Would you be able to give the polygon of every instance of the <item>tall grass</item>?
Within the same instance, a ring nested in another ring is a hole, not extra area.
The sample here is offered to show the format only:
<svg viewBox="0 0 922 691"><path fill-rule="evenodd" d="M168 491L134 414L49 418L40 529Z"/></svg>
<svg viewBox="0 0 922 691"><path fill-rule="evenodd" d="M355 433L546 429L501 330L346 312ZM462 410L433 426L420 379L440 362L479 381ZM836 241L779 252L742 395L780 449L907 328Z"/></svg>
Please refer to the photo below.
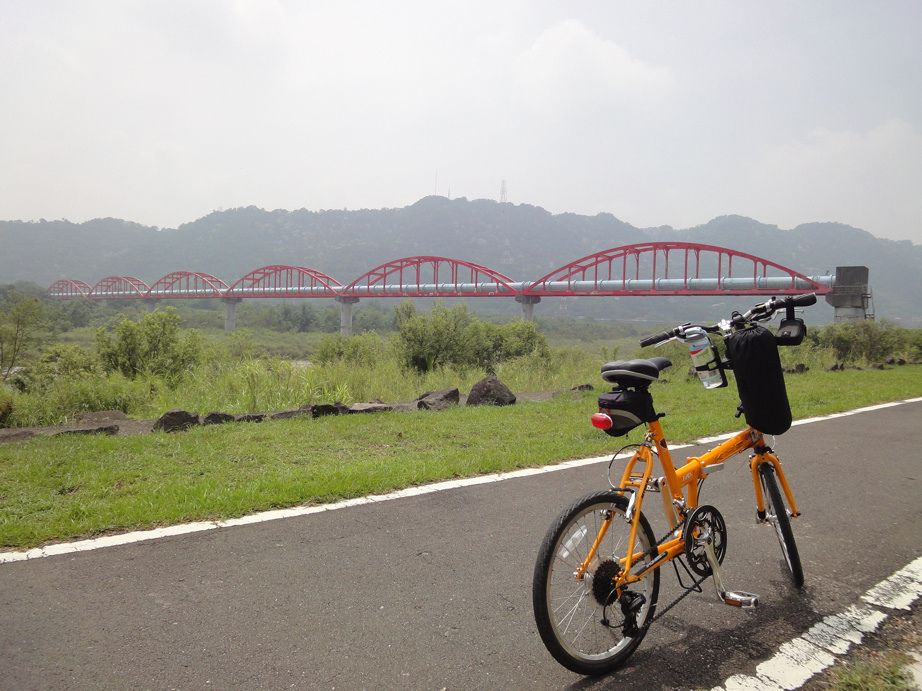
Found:
<svg viewBox="0 0 922 691"><path fill-rule="evenodd" d="M119 376L59 376L43 388L28 393L4 391L0 403L0 425L12 426L60 425L84 411L118 409L134 417L156 418L168 409L181 408L204 414L211 411L234 413L260 412L300 407L306 404L342 402L347 404L380 400L392 402L413 400L424 392L455 387L464 393L489 373L474 367L444 367L423 373L403 369L387 339L376 338L374 358L357 360L341 357L327 358L322 364L309 362L306 358L284 359L265 355L270 351L285 352L275 337L283 337L304 347L309 339L299 334L273 334L274 342L266 346L264 333L242 331L231 334L218 333L206 335L206 361L190 370L179 382L168 382L150 375L131 382ZM514 392L566 389L595 380L600 364L609 359L665 355L676 363L670 378L683 379L689 363L685 347L674 342L661 349L637 349L630 340L599 348L598 354L576 346L559 347L548 354L526 356L498 363L494 373ZM782 362L789 369L802 364L815 373L834 363L836 353L809 340L799 347L781 349Z"/></svg>
<svg viewBox="0 0 922 691"><path fill-rule="evenodd" d="M65 423L74 419L79 413L91 411L119 410L127 414L138 413L151 399L152 384L148 379L129 380L120 374L115 374L108 377L97 377L81 374L76 376L59 378L50 386L39 393L29 394L10 394L10 410L6 423L9 426L35 426Z"/></svg>
<svg viewBox="0 0 922 691"><path fill-rule="evenodd" d="M295 408L308 404L342 402L348 404L378 399L389 402L410 401L429 391L451 388L467 393L477 381L487 376L486 371L474 368L441 368L425 373L403 370L394 358L382 358L372 366L340 361L321 366L307 362L260 358L232 360L225 357L197 366L177 383L169 384L162 378L147 376L131 381L119 375L58 377L41 390L30 393L8 392L3 399L11 411L6 416L7 427L63 424L85 411L118 409L134 417L156 418L168 409L181 408L200 413L219 411L238 414ZM547 357L529 356L502 363L497 368L497 376L515 392L570 388L586 381L598 368L600 360L580 350L564 348Z"/></svg>

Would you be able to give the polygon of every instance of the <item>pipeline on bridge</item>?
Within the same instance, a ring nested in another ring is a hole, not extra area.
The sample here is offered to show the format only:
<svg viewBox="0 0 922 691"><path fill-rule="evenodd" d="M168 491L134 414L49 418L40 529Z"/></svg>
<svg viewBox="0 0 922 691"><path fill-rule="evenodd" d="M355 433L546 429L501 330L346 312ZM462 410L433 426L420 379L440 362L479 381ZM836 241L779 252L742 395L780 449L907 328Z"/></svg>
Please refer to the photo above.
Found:
<svg viewBox="0 0 922 691"><path fill-rule="evenodd" d="M60 279L47 290L50 297L62 299L139 299L144 300L220 298L227 304L225 328L234 330L233 306L243 298L334 298L343 305L342 331L351 334L352 307L360 298L469 297L513 297L523 305L523 317L533 319L533 307L544 297L607 296L771 295L810 292L829 294L837 283L834 275L809 277L768 260L726 248L693 243L666 242L629 245L598 252L565 265L535 281L516 281L487 267L470 262L434 256L410 257L386 262L346 285L324 273L307 267L276 265L257 268L230 285L209 273L174 271L150 286L135 277L109 276L92 286L78 279Z"/></svg>

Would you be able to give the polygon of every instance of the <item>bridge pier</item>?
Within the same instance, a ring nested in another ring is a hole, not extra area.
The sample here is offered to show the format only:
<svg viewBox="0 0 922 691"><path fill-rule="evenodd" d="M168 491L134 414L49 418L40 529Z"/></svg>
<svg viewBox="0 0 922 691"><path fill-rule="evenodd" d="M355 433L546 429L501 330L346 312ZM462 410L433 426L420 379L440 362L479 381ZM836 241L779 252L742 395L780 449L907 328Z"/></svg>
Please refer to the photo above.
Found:
<svg viewBox="0 0 922 691"><path fill-rule="evenodd" d="M242 301L242 298L222 298L225 308L224 330L232 332L235 331L236 325L236 305Z"/></svg>
<svg viewBox="0 0 922 691"><path fill-rule="evenodd" d="M516 301L522 304L522 317L524 321L533 322L534 320L534 305L535 305L541 302L540 296L528 295L519 294L515 296Z"/></svg>
<svg viewBox="0 0 922 691"><path fill-rule="evenodd" d="M836 274L832 292L825 296L826 302L834 307L834 322L854 320L874 320L874 315L870 287L868 282L869 272L868 267L862 266L836 267Z"/></svg>
<svg viewBox="0 0 922 691"><path fill-rule="evenodd" d="M149 312L154 312L159 305L160 300L157 298L148 298L143 300L143 302L146 306Z"/></svg>
<svg viewBox="0 0 922 691"><path fill-rule="evenodd" d="M351 297L345 297L341 296L334 299L341 304L341 323L340 334L347 336L351 336L353 331L353 313L354 305L359 302L359 298Z"/></svg>

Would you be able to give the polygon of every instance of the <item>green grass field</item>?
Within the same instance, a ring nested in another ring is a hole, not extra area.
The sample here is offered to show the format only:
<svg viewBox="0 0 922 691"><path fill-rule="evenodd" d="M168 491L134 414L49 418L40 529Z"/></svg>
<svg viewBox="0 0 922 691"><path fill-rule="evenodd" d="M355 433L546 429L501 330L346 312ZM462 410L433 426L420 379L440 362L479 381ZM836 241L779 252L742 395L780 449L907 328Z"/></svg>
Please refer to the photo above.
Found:
<svg viewBox="0 0 922 691"><path fill-rule="evenodd" d="M203 427L172 434L157 433L133 437L46 437L0 445L0 547L18 549L108 533L170 525L188 521L236 517L263 510L332 501L448 479L556 463L568 459L611 454L626 442L592 429L588 418L596 409L596 396L603 391L601 383L595 392L565 392L545 402L520 401L512 407L459 407L440 412L424 411L285 420ZM922 367L910 366L878 371L811 372L786 378L795 418L839 412L870 404L922 396ZM734 387L709 392L683 375L673 373L671 382L652 385L658 409L667 413L663 425L671 441L688 441L741 427L733 416L737 399ZM627 439L640 439L640 430L634 430Z"/></svg>

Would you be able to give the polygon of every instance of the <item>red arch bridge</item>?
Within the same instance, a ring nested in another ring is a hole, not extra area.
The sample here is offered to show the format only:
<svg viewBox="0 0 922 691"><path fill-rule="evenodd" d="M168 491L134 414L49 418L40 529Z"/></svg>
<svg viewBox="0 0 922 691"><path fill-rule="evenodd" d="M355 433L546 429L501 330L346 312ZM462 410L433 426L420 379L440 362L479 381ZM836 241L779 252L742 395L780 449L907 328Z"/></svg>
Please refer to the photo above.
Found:
<svg viewBox="0 0 922 691"><path fill-rule="evenodd" d="M828 294L836 290L836 276L806 276L771 261L726 248L692 243L665 242L628 245L598 252L565 265L534 281L519 282L487 267L470 262L434 256L417 256L386 262L345 285L325 273L305 267L274 265L257 268L230 285L208 273L180 271L170 273L151 285L130 276L108 276L92 286L80 280L61 279L48 288L48 296L61 299L136 299L143 300L219 298L226 303L225 330L235 329L235 305L245 298L333 298L342 306L341 332L351 334L353 306L362 298L472 297L511 297L522 304L524 319L533 319L533 307L545 297L606 296L782 295L809 292Z"/></svg>

